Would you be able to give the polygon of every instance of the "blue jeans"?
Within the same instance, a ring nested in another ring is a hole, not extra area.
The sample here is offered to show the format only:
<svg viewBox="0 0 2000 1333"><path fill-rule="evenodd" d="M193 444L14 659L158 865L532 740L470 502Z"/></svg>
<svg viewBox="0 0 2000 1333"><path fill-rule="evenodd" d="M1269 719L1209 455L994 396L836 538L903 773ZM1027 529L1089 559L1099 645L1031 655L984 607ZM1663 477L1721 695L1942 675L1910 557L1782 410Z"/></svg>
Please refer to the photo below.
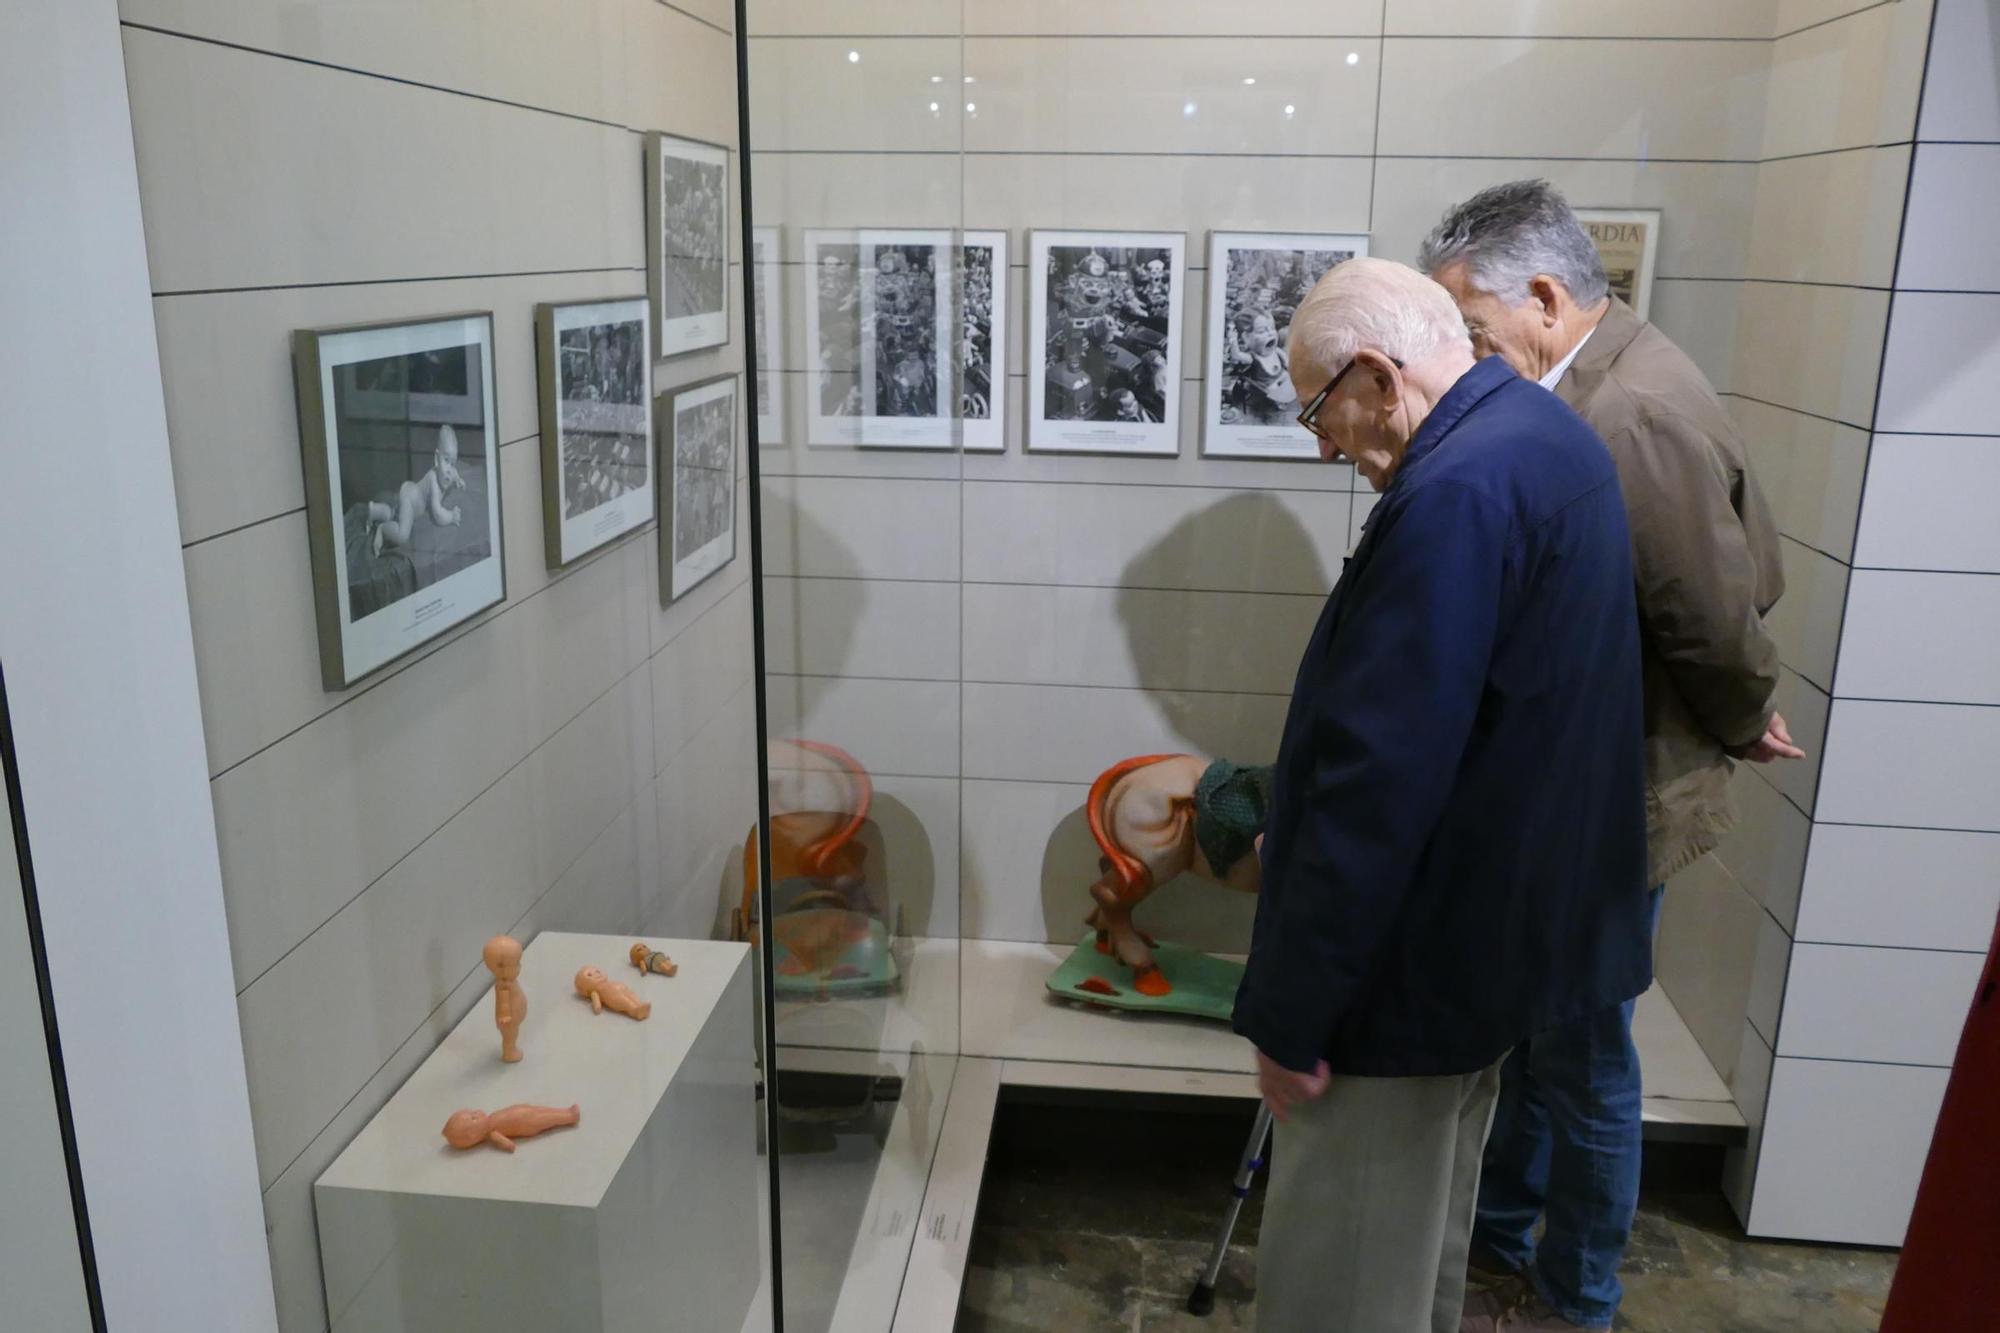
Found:
<svg viewBox="0 0 2000 1333"><path fill-rule="evenodd" d="M1566 1320L1589 1328L1612 1324L1623 1292L1617 1275L1631 1231L1639 1191L1642 1129L1642 1087L1639 1060L1630 1035L1634 1004L1630 1000L1531 1039L1511 1053L1502 1066L1500 1094L1483 1161L1473 1247L1509 1267L1530 1273L1545 1301ZM1651 915L1657 926L1662 886L1651 889ZM1533 1230L1543 1216L1547 1223L1538 1247Z"/></svg>

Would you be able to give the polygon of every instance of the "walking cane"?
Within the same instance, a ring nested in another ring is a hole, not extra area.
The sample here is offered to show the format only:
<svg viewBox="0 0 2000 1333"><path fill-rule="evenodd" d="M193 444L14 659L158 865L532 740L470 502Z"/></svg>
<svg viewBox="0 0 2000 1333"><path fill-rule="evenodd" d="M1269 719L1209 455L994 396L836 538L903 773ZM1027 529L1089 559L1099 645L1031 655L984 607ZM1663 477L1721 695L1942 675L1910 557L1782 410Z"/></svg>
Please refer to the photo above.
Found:
<svg viewBox="0 0 2000 1333"><path fill-rule="evenodd" d="M1234 1230L1256 1172L1264 1166L1264 1152L1272 1124L1272 1114L1268 1105L1260 1101L1251 1133L1241 1156L1233 1184L1231 1201L1227 1209L1215 1247L1187 1302L1187 1311L1194 1316L1207 1316L1214 1308L1216 1286Z"/></svg>

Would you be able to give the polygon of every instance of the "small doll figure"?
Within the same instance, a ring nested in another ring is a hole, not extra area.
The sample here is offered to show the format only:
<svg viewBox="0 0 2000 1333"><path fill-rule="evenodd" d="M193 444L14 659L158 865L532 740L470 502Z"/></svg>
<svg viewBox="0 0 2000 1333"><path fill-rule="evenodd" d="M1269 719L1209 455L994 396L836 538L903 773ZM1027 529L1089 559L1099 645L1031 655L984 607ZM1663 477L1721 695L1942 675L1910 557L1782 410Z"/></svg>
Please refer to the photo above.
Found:
<svg viewBox="0 0 2000 1333"><path fill-rule="evenodd" d="M405 481L399 486L395 506L378 501L368 504L368 519L374 527L370 553L379 557L385 545L402 547L411 544L418 512L427 512L432 522L441 527L457 526L461 520L461 508L444 504L445 497L466 484L457 468L458 444L454 429L448 424L440 427L432 468L416 481Z"/></svg>
<svg viewBox="0 0 2000 1333"><path fill-rule="evenodd" d="M650 1016L651 1004L638 999L633 991L622 983L612 981L602 969L587 965L575 975L574 983L577 994L590 1000L594 1013L600 1014L607 1008L637 1020L643 1020Z"/></svg>
<svg viewBox="0 0 2000 1333"><path fill-rule="evenodd" d="M468 1150L488 1142L506 1152L514 1153L517 1139L532 1137L551 1129L577 1125L580 1120L580 1109L575 1103L566 1108L516 1104L491 1113L470 1109L459 1110L450 1116L441 1132L454 1149Z"/></svg>
<svg viewBox="0 0 2000 1333"><path fill-rule="evenodd" d="M628 953L632 963L644 974L656 974L667 977L676 977L678 969L668 955L652 949L642 942L635 942Z"/></svg>
<svg viewBox="0 0 2000 1333"><path fill-rule="evenodd" d="M502 1036L502 1061L509 1063L519 1062L523 1057L518 1045L518 1035L527 1013L525 994L518 980L521 968L522 946L512 936L495 936L483 947L483 962L496 979L494 991L496 1025Z"/></svg>

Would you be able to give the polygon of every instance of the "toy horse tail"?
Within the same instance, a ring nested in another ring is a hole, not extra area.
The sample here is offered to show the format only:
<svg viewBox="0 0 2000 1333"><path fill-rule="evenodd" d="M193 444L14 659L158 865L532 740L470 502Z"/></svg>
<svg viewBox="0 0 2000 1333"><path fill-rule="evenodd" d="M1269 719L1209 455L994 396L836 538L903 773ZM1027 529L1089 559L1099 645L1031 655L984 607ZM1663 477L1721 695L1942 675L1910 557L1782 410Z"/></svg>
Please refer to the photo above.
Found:
<svg viewBox="0 0 2000 1333"><path fill-rule="evenodd" d="M1102 773L1092 786L1087 800L1086 811L1090 830L1118 882L1119 897L1129 903L1152 887L1150 870L1115 841L1109 829L1106 808L1111 791L1121 779L1138 770L1178 756L1159 754L1126 759Z"/></svg>

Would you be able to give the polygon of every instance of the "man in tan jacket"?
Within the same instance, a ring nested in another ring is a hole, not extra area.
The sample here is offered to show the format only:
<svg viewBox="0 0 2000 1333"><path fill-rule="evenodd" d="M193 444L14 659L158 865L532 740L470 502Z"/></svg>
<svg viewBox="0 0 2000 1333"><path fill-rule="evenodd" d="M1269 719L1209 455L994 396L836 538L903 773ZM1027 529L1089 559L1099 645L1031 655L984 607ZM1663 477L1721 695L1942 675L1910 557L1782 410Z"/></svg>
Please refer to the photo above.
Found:
<svg viewBox="0 0 2000 1333"><path fill-rule="evenodd" d="M1773 704L1780 658L1763 620L1784 588L1777 533L1730 420L1700 370L1666 337L1611 294L1595 246L1560 194L1545 181L1520 181L1488 189L1450 210L1422 245L1418 264L1454 295L1480 356L1503 356L1519 374L1553 390L1599 433L1617 466L1631 533L1641 634L1649 875L1655 914L1665 880L1716 846L1735 820L1727 788L1734 759L1801 758ZM1510 1055L1483 1166L1466 1331L1609 1329L1622 1295L1617 1272L1631 1229L1640 1180L1641 1088L1628 1003L1586 1021L1539 1035ZM1606 892L1647 892L1646 885L1606 885Z"/></svg>

